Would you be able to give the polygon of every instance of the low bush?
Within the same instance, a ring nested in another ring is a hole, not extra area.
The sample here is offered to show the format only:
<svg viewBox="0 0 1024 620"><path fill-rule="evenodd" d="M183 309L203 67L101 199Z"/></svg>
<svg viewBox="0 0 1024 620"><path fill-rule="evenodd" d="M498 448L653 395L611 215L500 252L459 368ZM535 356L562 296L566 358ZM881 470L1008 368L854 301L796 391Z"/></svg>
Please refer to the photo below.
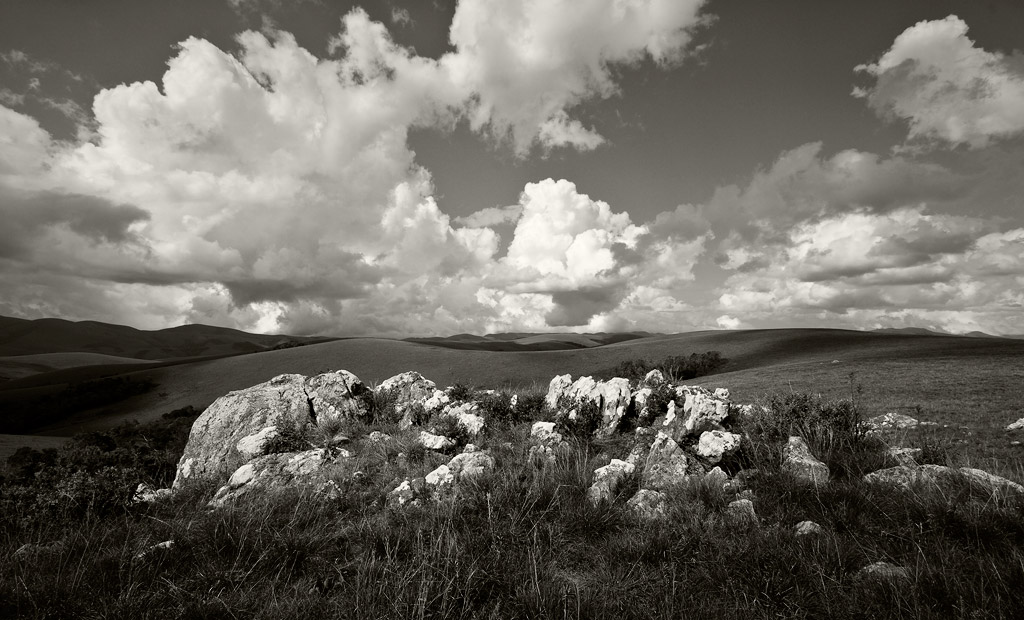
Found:
<svg viewBox="0 0 1024 620"><path fill-rule="evenodd" d="M617 377L625 378L636 384L640 383L651 370L659 370L670 383L677 383L695 378L712 374L725 365L728 361L717 351L710 351L702 353L694 353L687 356L682 355L666 357L659 362L652 362L642 358L622 361L615 367L594 373L595 378L605 380Z"/></svg>

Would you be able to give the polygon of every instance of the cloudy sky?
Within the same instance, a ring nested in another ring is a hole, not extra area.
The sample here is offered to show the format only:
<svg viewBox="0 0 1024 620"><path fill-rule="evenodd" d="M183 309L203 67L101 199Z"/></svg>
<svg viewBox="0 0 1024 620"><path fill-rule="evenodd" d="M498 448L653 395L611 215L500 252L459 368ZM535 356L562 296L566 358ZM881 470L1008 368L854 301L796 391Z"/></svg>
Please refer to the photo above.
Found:
<svg viewBox="0 0 1024 620"><path fill-rule="evenodd" d="M0 315L100 320L153 329L194 322L267 332L344 335L420 335L509 331L653 331L800 326L871 328L918 326L955 332L1024 333L1024 7L1017 0L861 0L857 2L682 0L388 0L358 3L330 0L6 0L0 8Z"/></svg>

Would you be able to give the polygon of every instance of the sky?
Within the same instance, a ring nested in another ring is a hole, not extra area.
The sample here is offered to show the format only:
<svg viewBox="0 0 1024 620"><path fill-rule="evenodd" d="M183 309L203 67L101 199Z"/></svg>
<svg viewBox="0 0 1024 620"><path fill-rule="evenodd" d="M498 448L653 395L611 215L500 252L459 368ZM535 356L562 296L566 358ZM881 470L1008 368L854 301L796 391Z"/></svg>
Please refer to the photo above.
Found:
<svg viewBox="0 0 1024 620"><path fill-rule="evenodd" d="M396 0L357 2L322 0L5 0L0 15L0 316L94 320L154 329L198 322L256 332L346 336L416 336L519 331L682 331L787 327L888 328L919 327L956 333L1024 334L1024 15L1024 4L1015 0L867 0L823 3L818 0Z"/></svg>

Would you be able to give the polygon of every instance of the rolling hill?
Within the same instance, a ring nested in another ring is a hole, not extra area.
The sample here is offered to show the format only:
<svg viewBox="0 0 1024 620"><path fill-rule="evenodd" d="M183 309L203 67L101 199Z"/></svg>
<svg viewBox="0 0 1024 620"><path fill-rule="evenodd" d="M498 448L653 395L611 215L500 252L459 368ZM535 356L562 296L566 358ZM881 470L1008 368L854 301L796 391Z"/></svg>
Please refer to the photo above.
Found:
<svg viewBox="0 0 1024 620"><path fill-rule="evenodd" d="M765 388L804 385L816 391L850 390L850 373L857 375L868 393L885 395L917 392L919 387L906 385L914 375L936 372L950 380L974 376L983 371L1011 382L1017 369L1024 367L1024 345L1021 341L947 336L890 334L826 329L784 329L780 330L714 331L642 338L604 346L571 350L507 352L462 350L397 340L356 338L256 354L139 370L124 376L153 382L158 387L104 410L86 412L40 430L46 434L69 434L84 428L103 428L129 418L151 419L164 412L189 405L201 407L229 391L243 388L283 373L315 374L334 369L348 369L370 384L406 370L416 370L443 386L458 383L481 387L544 387L557 373L590 374L639 357L658 360L667 356L717 350L730 360L721 373L700 381L733 388L741 400L749 400ZM7 389L0 396L18 396Z"/></svg>

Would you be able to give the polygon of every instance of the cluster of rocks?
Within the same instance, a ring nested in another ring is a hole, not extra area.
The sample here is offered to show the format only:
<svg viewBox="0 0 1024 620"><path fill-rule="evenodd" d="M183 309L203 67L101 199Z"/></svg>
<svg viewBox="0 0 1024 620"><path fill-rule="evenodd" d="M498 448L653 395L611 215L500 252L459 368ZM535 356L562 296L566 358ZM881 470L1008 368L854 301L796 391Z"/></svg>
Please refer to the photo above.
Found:
<svg viewBox="0 0 1024 620"><path fill-rule="evenodd" d="M458 399L453 388L442 390L417 372L407 372L388 379L372 390L348 371L340 370L309 377L290 373L219 398L195 421L171 489L138 488L137 502L159 502L184 485L197 481L214 482L220 486L209 505L220 508L247 496L292 487L305 487L326 497L338 497L342 492L336 481L359 479L359 452L370 446L398 441L377 430L352 440L336 431L354 422L368 420L376 403L386 402L392 408L406 445L417 442L424 450L446 455L448 461L422 476L396 477L387 502L398 507L454 495L460 486L498 466L494 456L470 442L457 454L458 442L444 433L458 427L463 441L477 442L488 422L480 403ZM537 421L531 427L529 455L536 467L545 468L570 451L571 442L560 430L571 428L584 406L599 413L594 435L628 434L629 454L595 469L586 497L595 504L616 499L627 480L636 490L625 504L641 519L660 519L668 515L668 498L676 485L700 483L735 495L726 512L728 519L757 524L754 498L746 483L755 472L740 469L733 457L743 446L742 418L756 413L752 407L732 403L728 390L669 384L659 371L652 371L637 387L620 378L601 381L588 377L556 376L550 382L545 400L556 421ZM913 450L900 449L890 454L899 465L867 475L867 482L905 487L959 478L991 489L993 493L1024 493L1019 484L976 470L916 464ZM817 487L830 483L829 467L814 456L802 437L791 436L783 449L781 470L798 482ZM911 422L892 413L872 421L877 429L904 429ZM311 433L319 437L318 445L296 446L282 440ZM820 529L813 523L801 523L795 533L806 536Z"/></svg>

